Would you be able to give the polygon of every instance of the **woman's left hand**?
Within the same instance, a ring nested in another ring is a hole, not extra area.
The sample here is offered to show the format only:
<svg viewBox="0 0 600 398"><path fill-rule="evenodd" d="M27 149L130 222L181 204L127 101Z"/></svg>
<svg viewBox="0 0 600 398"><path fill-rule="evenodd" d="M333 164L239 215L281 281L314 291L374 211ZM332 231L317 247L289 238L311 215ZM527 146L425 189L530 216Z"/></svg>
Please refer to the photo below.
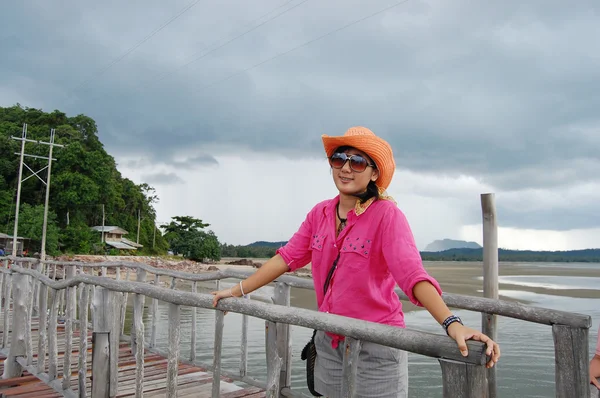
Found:
<svg viewBox="0 0 600 398"><path fill-rule="evenodd" d="M448 334L455 340L462 355L467 357L468 353L468 349L466 343L467 340L475 340L483 342L487 345L486 354L492 358L486 365L487 369L493 367L500 357L500 350L499 345L486 335L478 331L463 325L457 322L454 322L448 328Z"/></svg>

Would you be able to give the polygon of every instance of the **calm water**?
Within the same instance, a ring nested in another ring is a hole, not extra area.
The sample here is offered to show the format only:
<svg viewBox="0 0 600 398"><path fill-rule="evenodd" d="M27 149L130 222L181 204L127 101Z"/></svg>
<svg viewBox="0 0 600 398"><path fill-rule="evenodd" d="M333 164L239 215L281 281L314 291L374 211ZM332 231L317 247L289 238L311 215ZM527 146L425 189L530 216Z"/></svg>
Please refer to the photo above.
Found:
<svg viewBox="0 0 600 398"><path fill-rule="evenodd" d="M500 317L498 321L499 330L498 339L502 349L502 357L497 369L499 397L554 397L554 354L551 327ZM562 275L561 271L554 275L513 275L500 277L501 287L511 287L500 291L503 296L548 308L567 311L574 311L592 316L594 325L590 332L590 354L594 350L600 315L600 291L596 298L579 298L560 295L561 291L572 289L600 290L600 277L573 277ZM433 398L442 396L441 381L441 371L437 360L409 353L409 380L411 397ZM258 379L266 379L264 320L249 318L248 349L248 374ZM225 317L222 368L237 373L239 368L240 344L242 318L240 314L230 313ZM198 309L197 314L198 343L196 348L197 358L206 363L212 362L215 311ZM308 394L305 384L304 363L300 358L300 352L312 334L312 330L292 326L293 354L292 387ZM407 327L437 333L443 333L438 325L426 311L415 311L405 314ZM191 312L189 308L182 308L181 351L182 356L189 356L190 348ZM158 346L166 350L168 342L168 305L159 303ZM314 309L313 291L292 289L292 305ZM455 311L468 324L478 328L481 322L481 314L468 311ZM265 298L272 296L272 289L268 286L261 289L257 294ZM594 267L600 271L600 264L592 265L588 264L576 265L568 264L569 269ZM150 336L150 316L148 308L145 321L148 340ZM222 288L230 286L233 281L222 281ZM539 264L531 264L531 268L539 267ZM526 289L537 288L535 293ZM150 307L150 300L146 300L146 306ZM539 293L540 287L545 293Z"/></svg>

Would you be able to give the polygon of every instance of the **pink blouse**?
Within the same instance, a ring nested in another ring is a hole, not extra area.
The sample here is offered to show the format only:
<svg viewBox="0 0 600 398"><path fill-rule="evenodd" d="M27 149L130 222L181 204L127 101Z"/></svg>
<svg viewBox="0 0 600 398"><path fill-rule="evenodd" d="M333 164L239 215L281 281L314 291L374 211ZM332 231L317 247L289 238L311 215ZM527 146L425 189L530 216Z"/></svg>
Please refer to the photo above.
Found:
<svg viewBox="0 0 600 398"><path fill-rule="evenodd" d="M316 295L319 311L400 327L405 327L402 305L394 290L396 283L415 305L421 305L413 294L413 288L419 281L429 281L441 295L442 291L437 281L428 274L424 268L409 225L404 215L394 202L389 200L375 200L357 215L356 209L348 213L346 226L336 239L336 206L339 201L339 196L318 204L310 211L298 230L284 247L277 250L292 271L311 263ZM323 292L324 282L339 252L339 260L327 291ZM334 348L342 336L334 340Z"/></svg>

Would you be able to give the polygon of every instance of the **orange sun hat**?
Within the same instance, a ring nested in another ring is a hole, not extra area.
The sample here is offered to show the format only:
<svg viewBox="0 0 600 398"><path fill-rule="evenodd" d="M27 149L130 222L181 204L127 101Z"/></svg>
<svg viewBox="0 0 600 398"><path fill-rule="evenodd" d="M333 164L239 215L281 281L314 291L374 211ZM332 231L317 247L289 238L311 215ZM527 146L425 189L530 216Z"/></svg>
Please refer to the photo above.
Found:
<svg viewBox="0 0 600 398"><path fill-rule="evenodd" d="M330 136L323 134L322 139L324 147L327 157L331 157L336 149L342 146L349 146L365 152L375 163L379 172L379 177L375 182L379 188L387 189L393 177L396 168L392 148L386 141L381 138L376 136L370 129L360 126L356 126L347 130L343 136Z"/></svg>

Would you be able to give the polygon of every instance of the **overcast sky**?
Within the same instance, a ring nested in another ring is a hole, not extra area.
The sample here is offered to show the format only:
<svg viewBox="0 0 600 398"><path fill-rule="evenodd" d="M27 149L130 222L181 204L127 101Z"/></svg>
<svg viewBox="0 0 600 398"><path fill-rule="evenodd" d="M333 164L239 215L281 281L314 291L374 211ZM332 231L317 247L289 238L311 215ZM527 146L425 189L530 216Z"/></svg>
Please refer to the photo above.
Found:
<svg viewBox="0 0 600 398"><path fill-rule="evenodd" d="M560 250L600 246L600 3L596 0L563 1L556 0L485 2L480 1L386 0L360 0L158 1L48 2L25 0L3 4L0 16L0 106L22 105L50 111L58 109L72 115L82 113L96 119L101 140L125 177L154 185L161 200L157 207L159 222L184 213L203 219L227 243L244 244L259 240L288 240L313 205L336 194L320 140L320 134L339 135L352 126L365 125L392 144L398 169L389 190L407 215L420 249L435 239L449 238L482 241L480 193L496 193L501 248Z"/></svg>

